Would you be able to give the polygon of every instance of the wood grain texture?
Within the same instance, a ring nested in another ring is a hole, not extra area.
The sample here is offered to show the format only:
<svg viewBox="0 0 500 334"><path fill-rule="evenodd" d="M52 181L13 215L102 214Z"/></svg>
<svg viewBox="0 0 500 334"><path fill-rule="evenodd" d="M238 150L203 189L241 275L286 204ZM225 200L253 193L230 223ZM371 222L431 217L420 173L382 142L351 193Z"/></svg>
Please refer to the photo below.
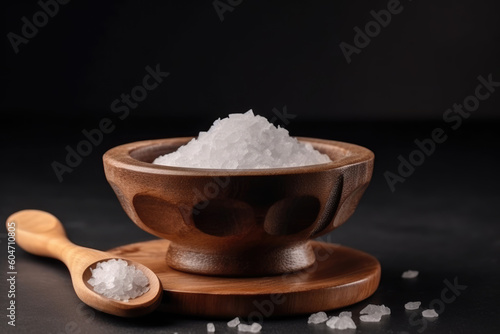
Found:
<svg viewBox="0 0 500 334"><path fill-rule="evenodd" d="M164 289L164 297L161 310L173 313L212 317L228 318L237 316L251 318L257 322L259 316L263 317L309 313L334 309L350 305L365 299L374 293L380 281L380 264L375 258L361 251L337 245L313 241L311 245L316 259L313 265L298 272L274 276L239 278L196 275L178 271L167 266L165 259L169 241L165 240L155 240L122 246L108 251L118 256L123 256L143 264L155 272L161 281Z"/></svg>
<svg viewBox="0 0 500 334"><path fill-rule="evenodd" d="M370 150L353 144L312 138L297 138L302 142L313 145L316 149L330 156L333 162L301 167L246 170L226 170L171 167L151 164L157 156L171 152L192 139L187 137L145 141L126 144L110 149L103 157L106 178L114 190L123 208L134 223L147 232L171 241L166 260L170 266L182 271L200 274L238 277L272 275L301 270L313 264L315 259L309 240L329 232L342 224L352 215L371 179L374 157Z"/></svg>
<svg viewBox="0 0 500 334"><path fill-rule="evenodd" d="M94 269L97 263L118 257L112 254L88 248L77 246L69 241L62 225L58 219L49 213L38 210L24 210L11 214L6 223L8 227L14 222L17 244L26 251L35 255L50 257L61 260L68 267L75 292L84 303L100 311L115 315L126 317L133 317L142 315L152 312L160 303L162 295L161 283L152 271L140 263L125 259L129 265L134 265L144 273L150 282L150 290L143 295L125 302L107 298L93 291L93 287L86 283L91 276L90 268Z"/></svg>

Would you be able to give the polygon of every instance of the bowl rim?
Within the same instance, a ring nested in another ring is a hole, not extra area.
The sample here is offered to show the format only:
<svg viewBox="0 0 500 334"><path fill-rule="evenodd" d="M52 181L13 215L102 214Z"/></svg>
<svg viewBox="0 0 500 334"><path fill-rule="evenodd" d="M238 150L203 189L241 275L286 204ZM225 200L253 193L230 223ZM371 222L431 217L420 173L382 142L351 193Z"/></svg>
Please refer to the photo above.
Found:
<svg viewBox="0 0 500 334"><path fill-rule="evenodd" d="M139 160L133 157L132 154L135 150L143 149L149 146L162 146L182 143L179 147L185 144L195 137L172 137L169 138L146 140L132 142L116 146L108 150L103 156L104 166L110 164L116 167L138 172L162 175L216 176L245 176L256 175L260 176L271 175L299 174L315 172L320 172L337 168L341 168L374 160L374 153L370 150L362 146L345 142L323 139L307 137L294 137L301 142L310 143L316 149L329 146L343 152L344 156L331 162L304 166L275 168L255 169L218 169L168 166L155 164Z"/></svg>

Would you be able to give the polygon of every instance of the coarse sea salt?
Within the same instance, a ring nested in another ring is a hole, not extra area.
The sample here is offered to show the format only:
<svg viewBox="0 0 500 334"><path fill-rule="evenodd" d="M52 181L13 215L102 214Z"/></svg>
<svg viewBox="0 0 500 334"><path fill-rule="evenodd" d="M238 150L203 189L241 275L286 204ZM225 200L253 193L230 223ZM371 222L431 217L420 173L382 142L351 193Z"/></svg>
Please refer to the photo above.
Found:
<svg viewBox="0 0 500 334"><path fill-rule="evenodd" d="M94 291L108 298L124 301L135 298L142 295L149 290L149 281L142 271L138 269L133 265L128 265L128 263L121 259L113 259L106 261L97 263L95 270L91 268L92 276L87 282L93 287Z"/></svg>
<svg viewBox="0 0 500 334"><path fill-rule="evenodd" d="M326 325L331 328L333 329L335 328L335 324L338 322L339 318L338 316L332 316L331 318L327 320Z"/></svg>
<svg viewBox="0 0 500 334"><path fill-rule="evenodd" d="M176 151L156 158L152 163L161 165L181 167L216 169L259 169L293 167L321 164L331 162L328 156L319 152L309 143L300 142L295 138L291 137L286 129L280 127L276 127L265 118L254 114L251 110L243 114L239 113L231 114L226 118L216 120L207 132L200 132L197 138L193 139L185 145L180 147Z"/></svg>
<svg viewBox="0 0 500 334"><path fill-rule="evenodd" d="M402 273L402 278L407 279L411 279L417 277L419 273L418 271L410 270L409 270Z"/></svg>
<svg viewBox="0 0 500 334"><path fill-rule="evenodd" d="M316 312L318 313L311 314L308 319L308 324L318 324L327 321L328 317L326 313L324 312Z"/></svg>
<svg viewBox="0 0 500 334"><path fill-rule="evenodd" d="M230 327L235 327L239 325L240 323L240 319L237 317L227 323L227 326Z"/></svg>
<svg viewBox="0 0 500 334"><path fill-rule="evenodd" d="M352 319L352 312L348 311L343 311L337 316L333 316L329 319L327 320L326 324L329 328L343 330L348 329L356 329L356 325Z"/></svg>
<svg viewBox="0 0 500 334"><path fill-rule="evenodd" d="M364 308L360 311L361 317L360 315L360 320L364 322L378 322L380 321L382 316L391 314L390 308L389 308L384 305L379 305L369 304Z"/></svg>
<svg viewBox="0 0 500 334"><path fill-rule="evenodd" d="M437 317L439 316L437 312L433 309L427 309L423 311L422 314L423 317L432 318Z"/></svg>
<svg viewBox="0 0 500 334"><path fill-rule="evenodd" d="M238 326L238 331L242 332L246 332L257 333L261 331L262 327L259 323L255 323L255 322L250 325L246 324L241 324L241 322Z"/></svg>
<svg viewBox="0 0 500 334"><path fill-rule="evenodd" d="M415 310L419 308L421 304L420 300L415 302L409 302L404 305L405 309L408 310Z"/></svg>
<svg viewBox="0 0 500 334"><path fill-rule="evenodd" d="M387 315L391 314L390 308L389 308L384 305L380 305L370 304L368 305L360 311L360 314L369 314L367 315L376 314Z"/></svg>
<svg viewBox="0 0 500 334"><path fill-rule="evenodd" d="M370 314L362 315L360 316L360 320L364 322L378 322L381 320L382 314L378 313L373 313L375 314Z"/></svg>
<svg viewBox="0 0 500 334"><path fill-rule="evenodd" d="M215 327L213 323L208 323L207 326L207 332L211 333L215 332Z"/></svg>
<svg viewBox="0 0 500 334"><path fill-rule="evenodd" d="M352 312L348 311L344 311L340 313L339 316L340 317L341 317L345 316L353 318L352 317Z"/></svg>

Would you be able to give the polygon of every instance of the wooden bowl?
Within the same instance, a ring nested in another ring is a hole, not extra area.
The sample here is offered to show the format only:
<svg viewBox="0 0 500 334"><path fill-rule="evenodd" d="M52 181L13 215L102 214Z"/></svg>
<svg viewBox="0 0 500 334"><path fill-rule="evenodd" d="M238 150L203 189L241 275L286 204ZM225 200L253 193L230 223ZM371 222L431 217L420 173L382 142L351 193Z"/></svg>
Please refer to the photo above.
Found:
<svg viewBox="0 0 500 334"><path fill-rule="evenodd" d="M189 141L190 137L135 142L112 148L103 157L106 177L127 214L140 228L154 235L170 240L170 247L165 250L167 264L177 270L199 274L222 276L265 276L297 271L314 264L315 256L309 240L331 231L345 222L353 213L370 181L373 169L374 154L366 148L348 143L309 138L296 138L302 142L309 142L319 151L330 156L333 161L329 163L300 167L246 170L228 170L173 167L151 164L157 156L172 152Z"/></svg>

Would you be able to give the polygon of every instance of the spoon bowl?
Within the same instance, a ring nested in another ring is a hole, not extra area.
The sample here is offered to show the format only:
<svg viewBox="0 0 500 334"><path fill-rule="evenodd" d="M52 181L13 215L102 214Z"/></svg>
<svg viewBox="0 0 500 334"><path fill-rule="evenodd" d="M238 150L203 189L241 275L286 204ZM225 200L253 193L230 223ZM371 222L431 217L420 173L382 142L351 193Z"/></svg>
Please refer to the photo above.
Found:
<svg viewBox="0 0 500 334"><path fill-rule="evenodd" d="M131 317L140 316L151 312L160 304L163 290L161 283L155 273L142 264L115 256L109 253L75 245L68 240L63 227L59 220L49 213L38 210L24 210L12 214L7 220L7 224L14 222L17 244L26 251L33 254L58 259L65 263L70 272L74 289L80 299L89 306L106 313L124 317ZM141 270L149 281L149 290L142 295L128 301L122 301L108 298L94 291L92 286L88 282L92 274L90 268L94 269L98 262L106 261L112 259L121 259Z"/></svg>
<svg viewBox="0 0 500 334"><path fill-rule="evenodd" d="M107 254L108 258L98 260L91 264L83 271L82 280L86 287L94 294L88 294L86 291L81 295L75 290L80 299L88 305L93 304L95 308L107 313L112 313L105 310L99 309L100 305L105 304L107 309L111 308L114 310L112 314L123 316L137 316L142 315L154 310L157 304L151 303L151 299L155 297L155 293L159 297L162 290L161 284L155 273L145 266L136 262L124 259L128 265L134 265L137 269L141 270L148 279L149 283L149 290L142 295L127 301L126 302L108 298L95 292L92 287L88 282L92 275L91 268L95 269L98 262L114 259L119 259L116 257L110 257L112 254ZM158 303L161 298L157 298Z"/></svg>

